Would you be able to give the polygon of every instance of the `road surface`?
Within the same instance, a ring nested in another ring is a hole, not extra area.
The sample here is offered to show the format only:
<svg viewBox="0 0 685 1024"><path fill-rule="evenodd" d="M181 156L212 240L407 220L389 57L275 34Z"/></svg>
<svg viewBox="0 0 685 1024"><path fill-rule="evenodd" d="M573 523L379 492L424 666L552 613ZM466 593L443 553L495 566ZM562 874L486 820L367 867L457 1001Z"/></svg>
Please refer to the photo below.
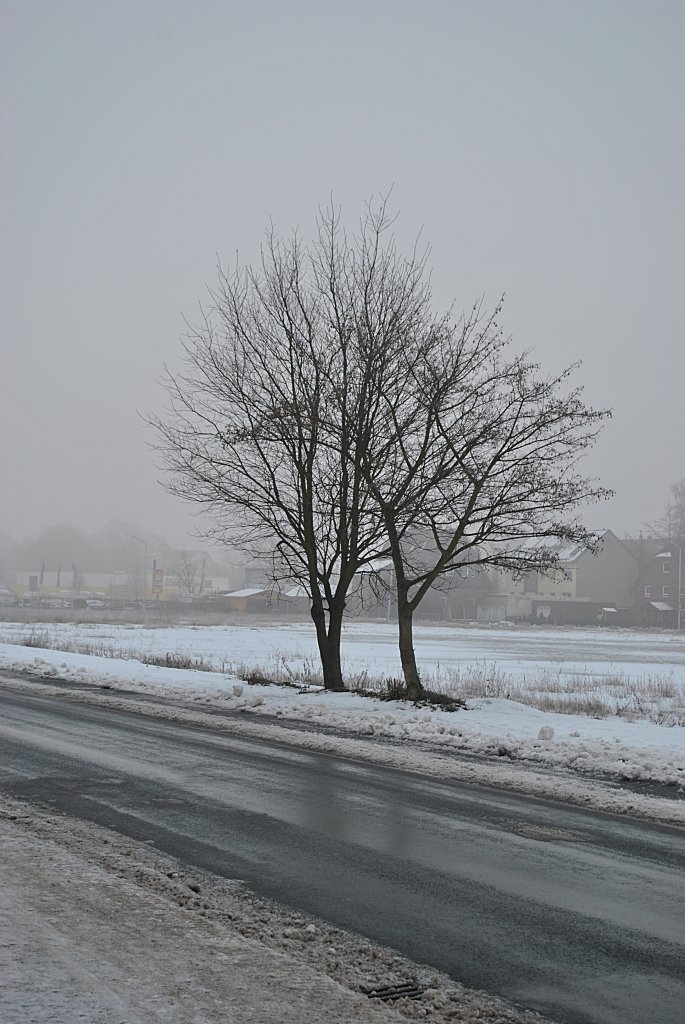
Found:
<svg viewBox="0 0 685 1024"><path fill-rule="evenodd" d="M257 892L397 949L414 960L433 965L468 985L482 988L571 1024L675 1024L682 1021L685 995L685 845L682 831L477 787L434 781L418 775L121 712L74 704L58 699L0 691L0 792L39 801L114 830L222 876L242 879Z"/></svg>

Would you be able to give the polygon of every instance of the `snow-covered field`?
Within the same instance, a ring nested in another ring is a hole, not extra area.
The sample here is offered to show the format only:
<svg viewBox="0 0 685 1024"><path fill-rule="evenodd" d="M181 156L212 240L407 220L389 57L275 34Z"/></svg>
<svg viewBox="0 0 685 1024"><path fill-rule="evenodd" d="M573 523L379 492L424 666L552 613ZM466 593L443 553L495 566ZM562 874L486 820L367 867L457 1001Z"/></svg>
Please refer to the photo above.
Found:
<svg viewBox="0 0 685 1024"><path fill-rule="evenodd" d="M592 629L553 629L500 626L416 625L415 646L421 673L437 677L452 669L495 664L501 673L519 679L543 669L566 678L585 677L600 682L609 675L620 673L632 677L651 674L671 675L681 686L685 684L685 635L672 633ZM0 627L0 641L19 644L34 633L58 643L99 645L119 650L162 654L177 651L212 659L216 667L244 663L264 665L284 659L294 666L317 661L316 641L311 624L304 622L276 624L154 627L134 625L51 623L3 623ZM352 680L364 673L400 675L396 627L393 623L349 623L343 630L343 657L345 672Z"/></svg>
<svg viewBox="0 0 685 1024"><path fill-rule="evenodd" d="M685 724L685 637L674 634L584 629L555 630L497 627L416 626L414 647L425 684L461 696L510 698L545 710L580 712L598 716L603 713L667 724ZM113 657L186 661L223 674L243 676L255 670L274 680L321 682L314 632L310 624L162 627L56 623L29 626L17 623L0 626L0 641ZM394 624L352 623L345 628L343 636L343 668L349 688L401 676Z"/></svg>
<svg viewBox="0 0 685 1024"><path fill-rule="evenodd" d="M401 742L407 750L430 747L446 756L478 755L498 762L558 769L575 777L601 773L616 779L667 784L682 792L685 787L685 727L666 723L685 720L685 637L624 631L515 629L436 626L417 627L416 648L420 667L431 682L478 683L482 695L468 698L466 710L454 713L365 698L352 693L336 694L280 686L250 685L240 680L236 673L259 668L300 676L317 670L316 648L311 626L292 624L157 628L137 626L49 624L6 624L0 628L0 670L28 669L46 676L183 699L198 708L215 706L273 720L295 719L308 723L308 728L331 727L347 734ZM400 675L393 625L355 623L346 628L343 645L346 675L352 679ZM166 654L203 659L215 671L200 671L143 664L136 656L163 658ZM571 714L549 709L544 699L555 686ZM98 651L93 655L23 646L26 640L77 651ZM612 713L611 700L615 700L621 715Z"/></svg>

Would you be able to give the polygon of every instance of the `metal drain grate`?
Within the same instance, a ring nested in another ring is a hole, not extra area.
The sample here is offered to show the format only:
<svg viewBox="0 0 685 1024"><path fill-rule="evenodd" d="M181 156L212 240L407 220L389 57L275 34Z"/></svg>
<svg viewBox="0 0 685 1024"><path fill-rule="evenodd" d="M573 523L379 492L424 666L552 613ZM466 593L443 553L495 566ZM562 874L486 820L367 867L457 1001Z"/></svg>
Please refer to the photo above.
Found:
<svg viewBox="0 0 685 1024"><path fill-rule="evenodd" d="M425 988L421 986L414 980L409 980L390 985L361 985L360 990L371 999L378 999L384 1002L391 1002L403 997L414 999L420 998Z"/></svg>

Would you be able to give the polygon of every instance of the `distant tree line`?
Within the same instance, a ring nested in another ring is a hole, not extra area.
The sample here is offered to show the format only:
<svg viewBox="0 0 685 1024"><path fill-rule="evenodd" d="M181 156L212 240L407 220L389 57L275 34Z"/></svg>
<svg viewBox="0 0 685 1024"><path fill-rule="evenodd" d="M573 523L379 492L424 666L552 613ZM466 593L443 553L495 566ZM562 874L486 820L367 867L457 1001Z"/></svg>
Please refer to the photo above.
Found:
<svg viewBox="0 0 685 1024"><path fill-rule="evenodd" d="M116 569L126 569L140 560L141 544L135 537L142 537L151 552L157 553L161 561L171 549L165 540L154 532L120 521L114 521L96 532L91 533L69 524L56 524L46 528L36 535L17 539L5 535L0 538L0 560L5 570L44 567L54 572L59 564L67 571L75 564L80 570L94 572L110 572Z"/></svg>

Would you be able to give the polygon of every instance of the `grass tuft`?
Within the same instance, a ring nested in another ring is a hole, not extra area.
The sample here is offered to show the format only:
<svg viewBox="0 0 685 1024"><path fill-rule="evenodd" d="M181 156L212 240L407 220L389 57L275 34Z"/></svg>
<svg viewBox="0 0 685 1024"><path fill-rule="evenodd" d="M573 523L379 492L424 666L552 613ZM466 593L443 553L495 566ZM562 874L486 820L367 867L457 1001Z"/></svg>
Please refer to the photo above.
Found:
<svg viewBox="0 0 685 1024"><path fill-rule="evenodd" d="M410 700L404 680L396 677L386 677L375 681L375 685L348 686L348 690L364 697L369 697L385 701L405 701ZM436 708L451 712L466 708L466 703L462 698L440 691L424 687L425 698L417 701L412 701L413 706L417 707Z"/></svg>
<svg viewBox="0 0 685 1024"><path fill-rule="evenodd" d="M212 665L202 656L192 656L180 651L167 652L162 655L150 654L138 654L135 660L140 660L143 664L161 667L209 672L215 671Z"/></svg>
<svg viewBox="0 0 685 1024"><path fill-rule="evenodd" d="M48 649L55 646L50 641L50 634L46 631L31 630L28 635L21 640L20 645L26 647L44 649Z"/></svg>

